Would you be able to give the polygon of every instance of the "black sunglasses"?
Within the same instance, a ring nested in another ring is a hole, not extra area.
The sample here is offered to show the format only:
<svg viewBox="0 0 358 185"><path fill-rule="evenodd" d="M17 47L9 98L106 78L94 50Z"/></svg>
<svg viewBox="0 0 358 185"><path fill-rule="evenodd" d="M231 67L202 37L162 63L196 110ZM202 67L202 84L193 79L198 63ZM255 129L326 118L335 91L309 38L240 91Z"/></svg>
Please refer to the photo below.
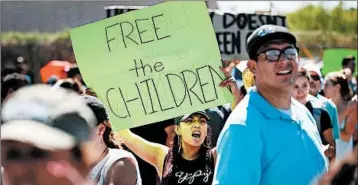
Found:
<svg viewBox="0 0 358 185"><path fill-rule="evenodd" d="M265 54L265 59L271 62L275 62L279 60L282 54L284 54L287 59L290 60L294 60L298 58L298 49L293 47L289 47L282 50L276 49L269 49L261 52L256 55L258 56L262 54Z"/></svg>
<svg viewBox="0 0 358 185"><path fill-rule="evenodd" d="M320 77L317 75L311 75L311 79L314 81L320 81Z"/></svg>
<svg viewBox="0 0 358 185"><path fill-rule="evenodd" d="M35 148L33 148L26 152L22 152L20 149L14 148L9 148L4 155L5 159L8 161L20 161L39 160L43 160L48 158L49 156L49 152L33 147Z"/></svg>

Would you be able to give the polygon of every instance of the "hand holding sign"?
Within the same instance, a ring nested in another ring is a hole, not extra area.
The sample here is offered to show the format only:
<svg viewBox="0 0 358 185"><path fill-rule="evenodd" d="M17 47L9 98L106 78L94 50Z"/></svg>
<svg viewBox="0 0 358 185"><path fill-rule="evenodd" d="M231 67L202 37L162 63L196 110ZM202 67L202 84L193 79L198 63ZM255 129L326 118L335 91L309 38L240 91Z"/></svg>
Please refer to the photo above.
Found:
<svg viewBox="0 0 358 185"><path fill-rule="evenodd" d="M150 7L108 18L94 23L71 29L70 33L76 59L86 84L94 90L110 112L111 120L114 131L135 127L168 119L181 115L222 105L232 101L232 97L228 91L217 86L225 78L216 67L220 65L221 58L212 24L204 1L169 1Z"/></svg>
<svg viewBox="0 0 358 185"><path fill-rule="evenodd" d="M233 59L228 66L224 68L223 67L219 67L220 69L224 74L226 78L226 79L219 84L220 87L229 87L233 96L235 100L234 104L232 106L234 107L239 103L240 99L240 91L237 86L235 79L234 80L231 74L232 70L240 63L240 60L239 60Z"/></svg>

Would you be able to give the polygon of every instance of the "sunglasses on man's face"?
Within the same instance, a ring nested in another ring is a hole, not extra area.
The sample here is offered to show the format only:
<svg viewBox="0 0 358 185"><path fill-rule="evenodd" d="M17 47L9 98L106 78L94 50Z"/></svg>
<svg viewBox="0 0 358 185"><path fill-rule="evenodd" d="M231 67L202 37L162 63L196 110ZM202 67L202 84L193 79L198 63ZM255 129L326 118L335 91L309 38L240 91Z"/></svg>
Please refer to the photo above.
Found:
<svg viewBox="0 0 358 185"><path fill-rule="evenodd" d="M314 81L320 81L320 77L317 75L311 75L311 79Z"/></svg>
<svg viewBox="0 0 358 185"><path fill-rule="evenodd" d="M271 62L274 62L279 61L280 58L283 53L287 60L294 60L298 58L298 50L296 48L292 47L289 47L282 50L276 49L269 49L261 52L256 55L258 56L262 54L266 55L265 56L265 59Z"/></svg>
<svg viewBox="0 0 358 185"><path fill-rule="evenodd" d="M49 156L49 152L34 147L32 148L26 152L20 149L16 148L10 148L4 153L1 154L5 156L3 156L6 161L14 161L12 162L19 161L23 161L40 160L44 160L48 158Z"/></svg>

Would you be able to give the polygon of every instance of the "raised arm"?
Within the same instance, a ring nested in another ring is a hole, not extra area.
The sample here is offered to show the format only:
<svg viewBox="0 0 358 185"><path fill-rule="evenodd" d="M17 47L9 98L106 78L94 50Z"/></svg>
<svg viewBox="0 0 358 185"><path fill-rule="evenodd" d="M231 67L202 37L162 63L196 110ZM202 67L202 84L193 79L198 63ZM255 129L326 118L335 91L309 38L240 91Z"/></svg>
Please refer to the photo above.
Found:
<svg viewBox="0 0 358 185"><path fill-rule="evenodd" d="M142 158L142 159L155 167L158 173L159 177L161 177L162 173L165 156L166 156L169 150L170 149L166 146L159 144L150 142L133 133L128 129L126 129L118 132L119 139L122 139L124 144L132 151L137 155Z"/></svg>

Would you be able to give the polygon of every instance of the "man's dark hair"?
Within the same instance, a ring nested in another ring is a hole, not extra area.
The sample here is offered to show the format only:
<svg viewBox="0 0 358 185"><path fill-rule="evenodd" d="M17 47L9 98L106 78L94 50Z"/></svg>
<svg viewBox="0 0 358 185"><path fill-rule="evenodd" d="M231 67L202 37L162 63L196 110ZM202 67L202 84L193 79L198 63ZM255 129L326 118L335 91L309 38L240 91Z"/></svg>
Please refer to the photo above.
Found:
<svg viewBox="0 0 358 185"><path fill-rule="evenodd" d="M342 61L341 65L344 66L348 65L350 61L354 61L355 59L355 57L353 56L346 56L348 57L344 57Z"/></svg>
<svg viewBox="0 0 358 185"><path fill-rule="evenodd" d="M11 68L5 68L1 70L1 79L3 80L4 77L10 74L16 73L15 69Z"/></svg>
<svg viewBox="0 0 358 185"><path fill-rule="evenodd" d="M80 74L80 71L78 67L72 67L68 70L67 75L67 77L70 78L72 78L77 75Z"/></svg>
<svg viewBox="0 0 358 185"><path fill-rule="evenodd" d="M15 91L24 86L28 85L29 83L29 82L24 75L16 73L12 73L4 77L2 82L1 95L1 101L3 101L7 96L10 91Z"/></svg>
<svg viewBox="0 0 358 185"><path fill-rule="evenodd" d="M84 90L83 90L81 85L79 81L71 79L72 78L68 78L66 79L62 79L57 81L54 86L58 86L66 89L74 91L79 94L85 93L84 92Z"/></svg>
<svg viewBox="0 0 358 185"><path fill-rule="evenodd" d="M244 96L248 93L247 92L244 85L243 84L240 88L240 91L243 96Z"/></svg>

